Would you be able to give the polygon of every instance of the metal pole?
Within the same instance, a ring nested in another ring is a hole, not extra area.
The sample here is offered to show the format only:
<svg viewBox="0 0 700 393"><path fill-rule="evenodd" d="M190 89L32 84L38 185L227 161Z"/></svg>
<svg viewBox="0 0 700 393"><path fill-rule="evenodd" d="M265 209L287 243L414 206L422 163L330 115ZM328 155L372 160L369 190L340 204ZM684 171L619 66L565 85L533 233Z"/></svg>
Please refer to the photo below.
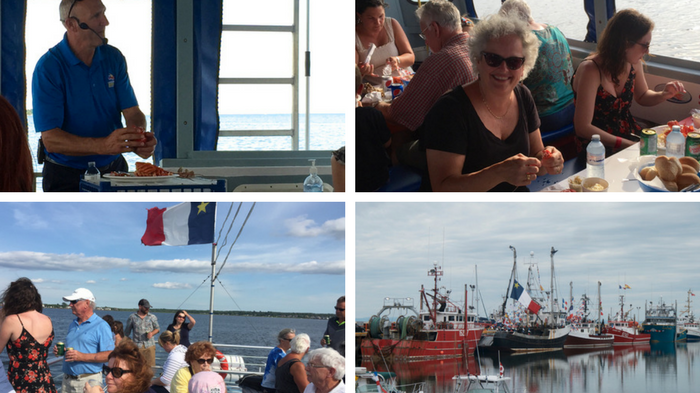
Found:
<svg viewBox="0 0 700 393"><path fill-rule="evenodd" d="M307 0L307 16L306 20L307 26L306 45L305 62L306 64L305 68L306 84L306 101L305 124L305 147L307 151L310 150L310 68L311 64L310 57L311 56L310 51L310 0Z"/></svg>
<svg viewBox="0 0 700 393"><path fill-rule="evenodd" d="M216 253L216 249L217 243L212 243L212 250L211 273L210 301L209 310L209 325L208 340L210 343L213 342L213 321L214 299L215 273L216 259L215 261Z"/></svg>

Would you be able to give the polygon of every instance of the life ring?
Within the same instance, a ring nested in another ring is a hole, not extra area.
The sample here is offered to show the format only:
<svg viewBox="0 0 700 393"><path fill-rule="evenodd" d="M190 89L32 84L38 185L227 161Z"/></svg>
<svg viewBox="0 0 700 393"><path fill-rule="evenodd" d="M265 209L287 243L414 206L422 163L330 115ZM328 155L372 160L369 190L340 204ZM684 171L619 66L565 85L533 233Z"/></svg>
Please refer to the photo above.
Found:
<svg viewBox="0 0 700 393"><path fill-rule="evenodd" d="M221 352L217 350L215 355L217 360L219 360L220 371L221 370L229 370L228 360L227 360L226 356L221 353ZM225 381L228 375L227 373L219 373L220 377L221 376Z"/></svg>

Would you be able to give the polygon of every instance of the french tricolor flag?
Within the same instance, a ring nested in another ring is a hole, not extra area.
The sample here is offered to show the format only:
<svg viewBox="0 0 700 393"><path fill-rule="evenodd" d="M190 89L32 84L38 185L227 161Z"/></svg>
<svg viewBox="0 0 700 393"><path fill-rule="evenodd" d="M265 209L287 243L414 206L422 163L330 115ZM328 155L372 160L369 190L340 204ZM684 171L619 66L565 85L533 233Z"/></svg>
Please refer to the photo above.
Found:
<svg viewBox="0 0 700 393"><path fill-rule="evenodd" d="M165 245L173 246L197 244L206 244L214 242L216 203L212 202L187 202L170 207L162 209L156 207L148 209L147 228L141 240L143 244L148 246Z"/></svg>
<svg viewBox="0 0 700 393"><path fill-rule="evenodd" d="M510 297L517 300L527 308L531 313L535 314L541 309L540 305L531 299L531 298L527 292L518 282L514 280L513 288Z"/></svg>

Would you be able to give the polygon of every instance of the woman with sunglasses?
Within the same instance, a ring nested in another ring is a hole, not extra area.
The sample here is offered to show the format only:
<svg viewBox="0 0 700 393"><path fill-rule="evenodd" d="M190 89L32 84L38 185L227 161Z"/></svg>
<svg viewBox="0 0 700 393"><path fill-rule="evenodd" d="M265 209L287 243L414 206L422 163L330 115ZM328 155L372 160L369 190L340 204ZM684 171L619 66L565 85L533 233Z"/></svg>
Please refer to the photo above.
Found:
<svg viewBox="0 0 700 393"><path fill-rule="evenodd" d="M31 280L27 278L19 278L8 286L0 298L0 353L7 347L9 362L7 377L17 393L40 392L44 393L57 392L54 383L47 361L48 351L54 338L54 333L51 319L42 314L43 306L41 296Z"/></svg>
<svg viewBox="0 0 700 393"><path fill-rule="evenodd" d="M108 393L155 393L150 387L151 378L153 377L153 372L138 348L132 341L127 342L123 342L110 353L109 358L108 365L103 366L103 373L105 376L106 387ZM102 393L105 391L99 386L91 386L87 381L84 391L87 393Z"/></svg>
<svg viewBox="0 0 700 393"><path fill-rule="evenodd" d="M606 147L606 156L630 146L639 140L638 134L642 131L630 110L633 100L643 106L653 106L686 91L680 81L667 82L662 92L650 90L645 79L643 68L644 58L649 52L654 24L650 19L633 9L626 9L618 12L609 20L597 45L597 51L582 61L579 65L572 83L575 96L575 107L574 124L577 137L577 148L581 159L585 158L586 147L594 134L600 135L600 140Z"/></svg>
<svg viewBox="0 0 700 393"><path fill-rule="evenodd" d="M515 18L506 15L496 14L478 23L472 32L469 44L470 59L479 77L476 81L458 87L442 96L429 112L424 123L424 142L432 191L527 191L527 186L540 175L561 173L564 164L560 151L551 146L544 148L539 129L540 123L534 101L528 89L520 83L534 66L537 57L539 42L526 24Z"/></svg>
<svg viewBox="0 0 700 393"><path fill-rule="evenodd" d="M295 336L291 343L290 352L282 359L278 363L276 371L276 389L277 393L303 393L309 382L305 368L301 360L309 350L310 344L310 339L308 334L303 333Z"/></svg>
<svg viewBox="0 0 700 393"><path fill-rule="evenodd" d="M211 366L214 361L217 351L213 345L207 341L198 341L189 346L185 355L185 362L189 365L178 370L173 377L170 383L170 393L188 393L188 384L193 375L202 371L211 371Z"/></svg>
<svg viewBox="0 0 700 393"><path fill-rule="evenodd" d="M356 62L366 80L373 84L378 85L382 84L382 76L398 76L397 69L408 68L415 62L415 57L407 37L401 26L396 20L386 17L385 12L386 5L383 0L356 0ZM368 63L365 64L371 43L376 47Z"/></svg>
<svg viewBox="0 0 700 393"><path fill-rule="evenodd" d="M174 333L178 333L180 337L180 345L184 345L186 347L190 347L189 333L196 323L196 321L184 310L180 310L175 313L174 318L172 324L168 325L167 330ZM189 317L189 323L187 320Z"/></svg>
<svg viewBox="0 0 700 393"><path fill-rule="evenodd" d="M291 342L295 335L295 330L290 328L285 328L279 332L277 337L279 345L274 348L270 351L267 360L266 365L261 384L264 393L275 393L275 374L279 361L285 357L287 352L291 347Z"/></svg>

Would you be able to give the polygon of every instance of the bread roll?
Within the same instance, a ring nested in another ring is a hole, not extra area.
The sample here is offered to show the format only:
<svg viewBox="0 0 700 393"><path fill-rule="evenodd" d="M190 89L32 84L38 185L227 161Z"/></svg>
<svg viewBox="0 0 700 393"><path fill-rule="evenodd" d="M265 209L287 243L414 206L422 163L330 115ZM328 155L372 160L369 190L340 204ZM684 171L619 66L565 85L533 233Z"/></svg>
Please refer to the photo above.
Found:
<svg viewBox="0 0 700 393"><path fill-rule="evenodd" d="M698 172L695 168L691 166L686 164L682 164L682 171L681 173L697 174Z"/></svg>
<svg viewBox="0 0 700 393"><path fill-rule="evenodd" d="M640 176L643 180L648 181L650 181L657 177L657 171L655 167L653 166L643 168L640 172Z"/></svg>
<svg viewBox="0 0 700 393"><path fill-rule="evenodd" d="M679 158L680 163L684 165L688 165L694 168L696 173L700 172L700 162L698 162L695 158L691 157L683 157Z"/></svg>
<svg viewBox="0 0 700 393"><path fill-rule="evenodd" d="M662 179L662 182L667 190L671 192L677 192L679 191L679 187L677 183L674 181L667 181Z"/></svg>
<svg viewBox="0 0 700 393"><path fill-rule="evenodd" d="M677 175L681 173L681 169L680 162L676 159L674 161L665 156L658 156L655 160L655 166L657 170L659 178L663 179L662 180L671 182L675 180Z"/></svg>
<svg viewBox="0 0 700 393"><path fill-rule="evenodd" d="M678 176L676 180L677 185L678 189L682 189L690 185L695 184L700 184L700 177L696 174L687 173L683 173Z"/></svg>

